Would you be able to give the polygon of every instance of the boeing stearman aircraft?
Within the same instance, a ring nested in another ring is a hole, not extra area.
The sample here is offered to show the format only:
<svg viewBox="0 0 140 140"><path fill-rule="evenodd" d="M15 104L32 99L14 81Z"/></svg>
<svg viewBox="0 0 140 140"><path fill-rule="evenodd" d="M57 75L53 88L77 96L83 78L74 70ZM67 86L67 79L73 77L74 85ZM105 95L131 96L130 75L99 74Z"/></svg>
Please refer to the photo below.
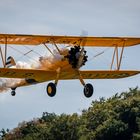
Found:
<svg viewBox="0 0 140 140"><path fill-rule="evenodd" d="M12 89L11 94L13 97L16 93L15 91L17 87L31 85L54 80L54 82L50 82L47 86L46 90L48 95L52 97L56 94L56 90L57 86L59 80L64 80L79 79L84 88L84 95L87 97L91 97L94 91L93 86L89 83L85 83L84 79L114 79L123 78L135 75L140 73L140 71L136 70L121 70L121 63L124 50L127 47L136 45L140 44L140 38L130 37L94 37L72 36L60 36L38 35L31 35L9 34L0 34L0 45L1 43L0 52L3 64L3 68L0 68L0 77L9 78L19 78L22 80L15 84L8 87ZM48 60L50 59L42 56L38 59L41 65L37 68L22 68L16 67L16 63L13 56L8 56L7 58L8 45L13 45L19 47L23 45L29 45L33 47L41 44L45 47L47 51L49 51L53 58L53 59L57 58L56 61ZM86 64L88 60L87 51L84 49L87 47L110 47L114 48L114 50L109 70L80 70L81 67ZM57 54L56 56L50 47L50 44L55 47L56 52L57 50ZM60 45L65 45L67 46L64 50L57 46ZM115 64L115 70L112 68Z"/></svg>

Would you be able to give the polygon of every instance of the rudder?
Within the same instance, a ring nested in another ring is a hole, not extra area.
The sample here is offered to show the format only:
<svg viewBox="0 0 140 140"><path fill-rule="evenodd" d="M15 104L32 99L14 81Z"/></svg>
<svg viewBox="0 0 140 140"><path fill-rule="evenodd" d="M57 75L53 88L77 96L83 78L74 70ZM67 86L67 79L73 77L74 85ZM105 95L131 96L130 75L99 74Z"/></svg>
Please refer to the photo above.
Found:
<svg viewBox="0 0 140 140"><path fill-rule="evenodd" d="M16 65L15 61L13 57L9 56L7 59L6 64L5 62L6 68L9 68Z"/></svg>

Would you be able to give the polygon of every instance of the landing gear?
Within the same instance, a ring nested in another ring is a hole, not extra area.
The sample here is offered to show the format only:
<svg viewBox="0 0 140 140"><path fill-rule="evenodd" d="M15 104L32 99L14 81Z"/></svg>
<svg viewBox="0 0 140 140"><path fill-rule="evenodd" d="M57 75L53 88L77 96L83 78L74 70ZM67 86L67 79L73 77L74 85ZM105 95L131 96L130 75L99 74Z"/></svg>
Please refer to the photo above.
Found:
<svg viewBox="0 0 140 140"><path fill-rule="evenodd" d="M88 98L92 96L94 91L94 90L92 85L88 83L88 85L87 83L84 87L84 95Z"/></svg>
<svg viewBox="0 0 140 140"><path fill-rule="evenodd" d="M83 79L81 73L80 75L80 71L77 71L79 76L79 79L81 83L84 87L84 95L88 98L92 96L94 91L93 87L90 83L86 84Z"/></svg>
<svg viewBox="0 0 140 140"><path fill-rule="evenodd" d="M53 83L49 83L46 90L47 90L47 94L51 97L55 96L56 92L56 85Z"/></svg>
<svg viewBox="0 0 140 140"><path fill-rule="evenodd" d="M56 71L57 75L56 76L55 82L53 83L49 83L47 86L47 90L46 88L47 94L51 97L52 97L56 95L56 89L58 82L61 69L62 68L58 68Z"/></svg>
<svg viewBox="0 0 140 140"><path fill-rule="evenodd" d="M14 96L16 95L16 91L15 93L16 88L11 88L12 92L11 90L11 95Z"/></svg>
<svg viewBox="0 0 140 140"><path fill-rule="evenodd" d="M60 70L60 68L56 71L57 73L57 75L54 83L52 83L52 82L48 84L46 89L48 96L52 97L56 95L56 89L58 82L61 68ZM85 84L84 79L83 81L82 75L81 75L79 70L74 71L78 73L76 74L79 75L79 79L81 83L84 87L84 95L88 98L92 96L94 91L93 86L92 85L88 83L89 84Z"/></svg>

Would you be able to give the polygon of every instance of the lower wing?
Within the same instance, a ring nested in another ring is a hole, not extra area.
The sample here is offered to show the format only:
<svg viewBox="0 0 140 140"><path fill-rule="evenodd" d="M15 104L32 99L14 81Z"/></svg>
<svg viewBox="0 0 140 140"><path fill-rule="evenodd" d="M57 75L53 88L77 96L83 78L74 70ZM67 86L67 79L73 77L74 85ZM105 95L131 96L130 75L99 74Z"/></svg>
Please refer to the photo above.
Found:
<svg viewBox="0 0 140 140"><path fill-rule="evenodd" d="M25 69L7 68L0 68L0 77L11 78L18 78L29 79L33 79L38 82L43 82L47 81L54 80L57 78L57 72L55 71L42 70L30 69ZM90 71L79 71L83 79L114 79L123 78L135 75L140 73L140 71L136 71L128 70L130 71L122 70L105 70L103 71L99 70L93 71L94 70ZM61 71L59 76L59 80L66 80L75 79L79 79L79 74L75 71L68 71L70 72Z"/></svg>
<svg viewBox="0 0 140 140"><path fill-rule="evenodd" d="M130 71L122 70L117 71L119 70L110 70L102 71L96 70L98 71L82 71L80 72L84 80L85 79L115 79L124 78L136 75L140 73L140 71L138 71L128 70Z"/></svg>

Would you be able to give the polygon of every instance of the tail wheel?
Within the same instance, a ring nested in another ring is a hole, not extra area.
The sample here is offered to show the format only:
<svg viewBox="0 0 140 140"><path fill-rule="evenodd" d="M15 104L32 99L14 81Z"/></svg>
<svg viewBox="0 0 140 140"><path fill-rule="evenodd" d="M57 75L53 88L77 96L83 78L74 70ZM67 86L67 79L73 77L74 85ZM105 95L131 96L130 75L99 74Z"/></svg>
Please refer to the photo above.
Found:
<svg viewBox="0 0 140 140"><path fill-rule="evenodd" d="M11 92L12 97L13 96L17 95L16 94L16 93L13 89Z"/></svg>
<svg viewBox="0 0 140 140"><path fill-rule="evenodd" d="M56 85L53 83L49 83L47 87L47 94L51 97L55 96L56 92Z"/></svg>
<svg viewBox="0 0 140 140"><path fill-rule="evenodd" d="M92 85L88 83L88 84L85 85L84 90L84 95L88 98L92 96L94 91L93 86Z"/></svg>
<svg viewBox="0 0 140 140"><path fill-rule="evenodd" d="M11 88L12 92L11 90L11 95L14 96L16 95L16 91L15 91L17 87L13 88Z"/></svg>

